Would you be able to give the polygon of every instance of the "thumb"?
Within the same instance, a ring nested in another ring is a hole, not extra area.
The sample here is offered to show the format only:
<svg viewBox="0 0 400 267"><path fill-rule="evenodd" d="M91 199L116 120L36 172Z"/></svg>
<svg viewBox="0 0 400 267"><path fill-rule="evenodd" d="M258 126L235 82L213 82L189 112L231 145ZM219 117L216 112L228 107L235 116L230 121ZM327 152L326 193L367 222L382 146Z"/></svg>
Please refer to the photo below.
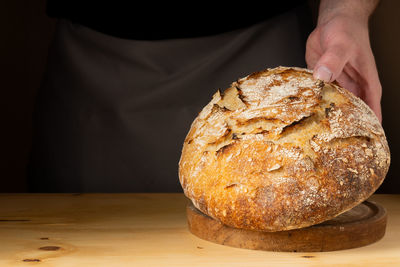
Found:
<svg viewBox="0 0 400 267"><path fill-rule="evenodd" d="M339 77L342 72L345 65L348 61L350 56L349 49L347 49L342 45L332 45L325 51L317 62L314 68L314 78L322 80L326 82L331 82L335 80Z"/></svg>

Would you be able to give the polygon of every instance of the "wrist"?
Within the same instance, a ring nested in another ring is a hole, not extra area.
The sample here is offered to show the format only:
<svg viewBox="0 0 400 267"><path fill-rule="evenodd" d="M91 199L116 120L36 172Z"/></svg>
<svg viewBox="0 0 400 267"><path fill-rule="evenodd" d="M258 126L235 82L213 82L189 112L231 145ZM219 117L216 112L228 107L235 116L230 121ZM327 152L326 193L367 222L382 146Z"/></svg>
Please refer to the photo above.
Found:
<svg viewBox="0 0 400 267"><path fill-rule="evenodd" d="M333 20L339 20L351 22L357 25L363 25L367 26L368 24L368 17L361 15L358 16L353 13L350 13L345 11L343 12L340 11L336 11L329 14L319 17L317 25L322 26L327 24Z"/></svg>
<svg viewBox="0 0 400 267"><path fill-rule="evenodd" d="M332 19L340 18L348 21L352 21L358 24L368 25L368 20L370 16L374 10L379 0L321 0L319 11L318 22L318 26L323 25L329 23Z"/></svg>

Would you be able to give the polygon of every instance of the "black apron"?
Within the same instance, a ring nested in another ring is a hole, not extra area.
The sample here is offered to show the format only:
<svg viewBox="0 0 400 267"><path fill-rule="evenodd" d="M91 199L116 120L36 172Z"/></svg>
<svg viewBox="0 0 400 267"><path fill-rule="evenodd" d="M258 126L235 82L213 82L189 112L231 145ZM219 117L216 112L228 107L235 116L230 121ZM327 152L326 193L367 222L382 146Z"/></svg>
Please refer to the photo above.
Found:
<svg viewBox="0 0 400 267"><path fill-rule="evenodd" d="M54 41L50 50L47 71L38 95L34 117L34 134L28 182L30 192L182 192L178 177L178 163L184 139L193 120L217 89L225 89L234 81L252 72L279 65L304 67L305 42L310 29L310 17L304 17L304 7L300 7L250 27L212 36L154 41L142 41L121 39L106 35L66 20L59 20Z"/></svg>

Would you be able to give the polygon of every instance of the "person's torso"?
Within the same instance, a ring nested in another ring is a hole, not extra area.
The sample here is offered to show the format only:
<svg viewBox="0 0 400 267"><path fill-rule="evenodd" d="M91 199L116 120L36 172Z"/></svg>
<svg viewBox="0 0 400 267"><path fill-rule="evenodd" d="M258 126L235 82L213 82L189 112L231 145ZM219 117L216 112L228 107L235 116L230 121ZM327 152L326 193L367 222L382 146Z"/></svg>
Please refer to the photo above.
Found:
<svg viewBox="0 0 400 267"><path fill-rule="evenodd" d="M177 3L169 1L158 3L151 1L135 1L133 5L131 1L117 1L101 2L65 0L47 0L47 13L49 17L64 18L106 34L121 38L141 40L154 40L197 37L217 34L249 26L284 12L305 1L291 1L266 2L264 6L252 3L231 4L224 4L220 2L211 5L201 1L181 3Z"/></svg>

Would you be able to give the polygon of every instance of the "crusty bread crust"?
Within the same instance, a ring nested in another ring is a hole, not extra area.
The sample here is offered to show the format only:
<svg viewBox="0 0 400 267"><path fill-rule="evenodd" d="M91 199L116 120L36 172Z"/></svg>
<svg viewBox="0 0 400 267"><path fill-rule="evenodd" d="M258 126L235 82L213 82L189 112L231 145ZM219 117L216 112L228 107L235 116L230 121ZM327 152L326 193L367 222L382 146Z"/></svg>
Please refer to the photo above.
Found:
<svg viewBox="0 0 400 267"><path fill-rule="evenodd" d="M280 231L304 227L319 223L332 218L354 207L369 197L381 184L388 170L390 162L390 153L384 132L378 120L372 111L364 102L336 84L313 79L311 70L296 68L279 67L252 74L235 82L223 92L218 91L195 119L185 140L179 165L179 178L185 194L199 210L217 220L232 227L266 231Z"/></svg>

